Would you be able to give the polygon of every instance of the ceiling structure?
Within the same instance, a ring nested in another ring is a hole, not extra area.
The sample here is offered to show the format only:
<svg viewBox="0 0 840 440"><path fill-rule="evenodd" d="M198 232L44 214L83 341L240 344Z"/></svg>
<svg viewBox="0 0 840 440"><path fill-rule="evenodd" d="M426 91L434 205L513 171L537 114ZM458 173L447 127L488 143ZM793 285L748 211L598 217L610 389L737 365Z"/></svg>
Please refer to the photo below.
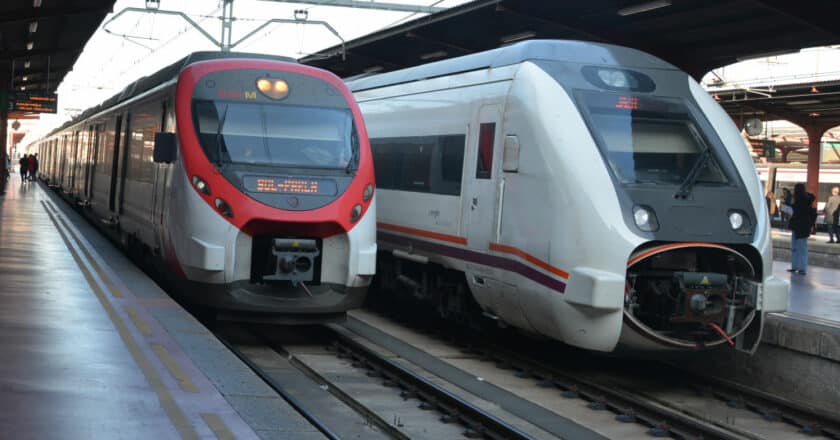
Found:
<svg viewBox="0 0 840 440"><path fill-rule="evenodd" d="M802 127L813 127L827 129L840 125L840 80L822 82L764 87L752 89L724 89L713 91L713 96L733 118L737 123L752 118L767 120L785 119Z"/></svg>
<svg viewBox="0 0 840 440"><path fill-rule="evenodd" d="M6 89L11 90L41 93L53 93L81 54L84 46L102 22L107 13L111 11L116 0L5 0L0 3L0 80L6 81Z"/></svg>
<svg viewBox="0 0 840 440"><path fill-rule="evenodd" d="M658 56L683 69L698 79L711 69L746 59L796 51L803 48L840 43L840 26L835 25L837 2L817 0L574 0L477 0L347 42L344 53L339 45L300 59L304 63L328 69L344 78L368 72L388 71L490 49L511 42L529 38L574 39L604 42L637 48Z"/></svg>

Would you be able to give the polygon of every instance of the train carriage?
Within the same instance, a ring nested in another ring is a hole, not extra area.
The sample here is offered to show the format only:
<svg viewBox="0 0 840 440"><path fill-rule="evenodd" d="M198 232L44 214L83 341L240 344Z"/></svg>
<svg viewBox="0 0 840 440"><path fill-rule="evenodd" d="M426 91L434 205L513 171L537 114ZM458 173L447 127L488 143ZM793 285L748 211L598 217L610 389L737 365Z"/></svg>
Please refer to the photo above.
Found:
<svg viewBox="0 0 840 440"><path fill-rule="evenodd" d="M260 55L199 52L130 85L120 93L69 122L38 142L43 179L80 207L85 214L128 248L146 253L175 288L176 294L234 315L267 314L277 321L302 322L327 320L343 316L346 311L361 304L376 266L375 222L376 206L372 160L365 126L353 97L342 81L326 71L296 64L293 60Z"/></svg>
<svg viewBox="0 0 840 440"><path fill-rule="evenodd" d="M751 158L729 117L693 79L670 64L642 52L618 46L572 41L528 41L494 50L349 81L370 131L379 191L379 284L433 303L443 315L465 316L476 303L478 312L504 324L591 350L693 350L729 343L750 351L759 343L764 313L786 310L788 285L772 275L772 248L763 196Z"/></svg>

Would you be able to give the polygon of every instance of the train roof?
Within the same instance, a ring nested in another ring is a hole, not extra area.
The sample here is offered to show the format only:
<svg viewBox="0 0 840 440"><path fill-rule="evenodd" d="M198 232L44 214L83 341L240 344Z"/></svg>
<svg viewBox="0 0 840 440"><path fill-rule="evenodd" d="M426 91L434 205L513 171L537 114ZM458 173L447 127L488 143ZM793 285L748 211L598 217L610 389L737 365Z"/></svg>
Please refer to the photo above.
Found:
<svg viewBox="0 0 840 440"><path fill-rule="evenodd" d="M561 61L585 64L618 65L628 67L679 70L675 66L647 53L635 49L614 45L573 40L528 40L492 50L426 64L418 66L371 76L360 75L346 79L350 88L354 92L465 72L517 64L534 60Z"/></svg>
<svg viewBox="0 0 840 440"><path fill-rule="evenodd" d="M50 136L91 116L142 94L177 77L184 68L191 64L203 61L221 59L265 59L297 63L293 58L262 54L252 53L224 52L214 51L202 51L192 53L152 74L142 77L127 85L123 90L107 99L101 103L84 111L80 114L50 132L47 136Z"/></svg>

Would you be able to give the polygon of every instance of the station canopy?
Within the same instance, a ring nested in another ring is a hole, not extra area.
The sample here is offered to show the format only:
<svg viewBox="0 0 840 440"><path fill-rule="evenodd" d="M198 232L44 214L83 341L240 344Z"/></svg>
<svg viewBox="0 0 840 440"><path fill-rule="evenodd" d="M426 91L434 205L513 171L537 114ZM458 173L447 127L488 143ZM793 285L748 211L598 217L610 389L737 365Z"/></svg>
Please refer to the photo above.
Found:
<svg viewBox="0 0 840 440"><path fill-rule="evenodd" d="M65 76L72 68L87 42L113 7L116 0L3 0L0 4L0 73L0 80L5 81L7 91L52 95Z"/></svg>
<svg viewBox="0 0 840 440"><path fill-rule="evenodd" d="M840 125L840 80L784 85L751 89L724 89L713 91L713 96L734 119L741 122L754 118L765 120L773 120L784 119L804 127L814 126L826 129Z"/></svg>
<svg viewBox="0 0 840 440"><path fill-rule="evenodd" d="M344 46L338 45L300 59L302 63L324 68L344 77L368 73L389 71L490 49L524 39L572 39L603 42L636 48L653 54L683 69L698 79L712 69L746 59L797 51L803 48L840 43L840 26L836 24L837 2L816 0L613 0L476 0L347 42Z"/></svg>

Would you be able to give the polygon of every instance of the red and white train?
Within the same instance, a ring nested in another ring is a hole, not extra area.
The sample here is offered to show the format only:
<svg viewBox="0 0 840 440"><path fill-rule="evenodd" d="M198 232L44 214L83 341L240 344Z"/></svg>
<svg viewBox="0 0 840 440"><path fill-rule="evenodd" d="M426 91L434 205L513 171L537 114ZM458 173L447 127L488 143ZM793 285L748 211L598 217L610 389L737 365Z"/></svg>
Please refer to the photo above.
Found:
<svg viewBox="0 0 840 440"><path fill-rule="evenodd" d="M200 52L127 86L122 92L71 121L37 142L43 179L69 199L80 204L84 213L127 247L146 251L178 294L191 301L236 314L240 312L269 314L274 320L284 322L311 322L339 318L362 303L376 264L374 172L368 136L358 107L344 83L329 72L297 64L293 60L258 55Z"/></svg>

